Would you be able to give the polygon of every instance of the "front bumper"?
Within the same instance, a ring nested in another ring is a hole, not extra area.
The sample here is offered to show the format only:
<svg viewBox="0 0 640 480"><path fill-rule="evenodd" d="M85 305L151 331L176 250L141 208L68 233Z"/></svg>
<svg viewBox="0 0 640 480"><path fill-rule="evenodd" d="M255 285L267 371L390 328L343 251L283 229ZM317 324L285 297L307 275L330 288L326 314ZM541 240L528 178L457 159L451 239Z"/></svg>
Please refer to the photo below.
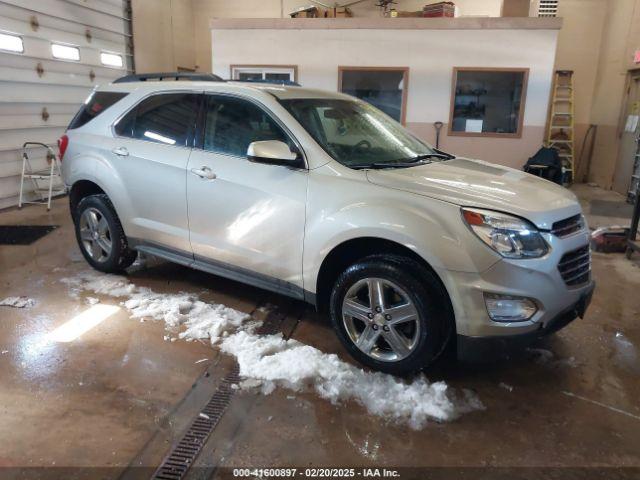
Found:
<svg viewBox="0 0 640 480"><path fill-rule="evenodd" d="M521 260L501 259L487 269L481 272L439 271L451 299L456 320L456 334L473 337L511 336L534 332L542 328L579 301L591 287L590 281L577 285L567 285L564 280L558 267L565 255L589 245L590 235L586 230L562 239L545 232L543 236L551 248L548 254L541 258ZM498 322L490 320L485 304L484 293L531 298L536 304L538 311L528 321Z"/></svg>
<svg viewBox="0 0 640 480"><path fill-rule="evenodd" d="M553 318L544 323L538 324L538 328L529 332L510 335L488 336L479 336L457 335L457 355L459 360L475 362L490 360L506 356L515 351L520 350L534 343L538 340L563 328L577 318L583 318L592 298L596 283L592 281L585 287L581 288L581 294L578 300L568 308L560 312Z"/></svg>

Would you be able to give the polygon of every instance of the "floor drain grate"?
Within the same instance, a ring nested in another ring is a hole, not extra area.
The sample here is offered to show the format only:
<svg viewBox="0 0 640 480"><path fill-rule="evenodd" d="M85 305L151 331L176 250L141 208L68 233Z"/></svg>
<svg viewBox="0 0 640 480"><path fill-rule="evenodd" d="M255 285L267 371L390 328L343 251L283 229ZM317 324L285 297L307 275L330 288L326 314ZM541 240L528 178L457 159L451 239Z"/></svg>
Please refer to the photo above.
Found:
<svg viewBox="0 0 640 480"><path fill-rule="evenodd" d="M223 378L220 385L200 414L193 422L183 437L173 449L158 468L152 478L162 480L175 480L182 479L189 469L211 433L215 428L229 404L234 393L233 385L238 383L240 379L237 364L232 371Z"/></svg>
<svg viewBox="0 0 640 480"><path fill-rule="evenodd" d="M233 385L240 383L239 367L236 363L231 371L222 380L218 388L208 403L192 423L182 439L178 442L153 475L152 479L165 480L178 480L183 478L186 474L225 412L235 392ZM258 335L278 334L280 325L284 317L270 314L257 330Z"/></svg>

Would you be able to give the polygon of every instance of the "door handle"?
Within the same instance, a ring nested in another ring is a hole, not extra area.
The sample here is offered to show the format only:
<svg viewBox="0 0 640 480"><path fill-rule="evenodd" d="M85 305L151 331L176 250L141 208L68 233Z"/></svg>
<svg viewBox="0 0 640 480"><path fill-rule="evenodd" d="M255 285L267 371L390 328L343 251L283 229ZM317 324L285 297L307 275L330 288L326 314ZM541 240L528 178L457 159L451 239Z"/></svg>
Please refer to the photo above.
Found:
<svg viewBox="0 0 640 480"><path fill-rule="evenodd" d="M212 180L216 178L216 174L208 167L207 166L203 166L199 169L191 169L191 172L195 175L205 179Z"/></svg>
<svg viewBox="0 0 640 480"><path fill-rule="evenodd" d="M129 155L129 154L128 150L124 147L117 147L112 150L112 154L113 153L118 156L123 157L125 157Z"/></svg>

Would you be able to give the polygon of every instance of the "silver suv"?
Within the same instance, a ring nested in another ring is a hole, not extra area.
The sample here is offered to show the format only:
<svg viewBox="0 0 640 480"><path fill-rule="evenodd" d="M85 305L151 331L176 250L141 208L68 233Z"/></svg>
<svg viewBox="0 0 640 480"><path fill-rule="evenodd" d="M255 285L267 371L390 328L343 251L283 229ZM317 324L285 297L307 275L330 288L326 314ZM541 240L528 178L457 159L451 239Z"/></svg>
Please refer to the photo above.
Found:
<svg viewBox="0 0 640 480"><path fill-rule="evenodd" d="M219 81L215 76L195 76L169 82L133 75L94 90L59 141L65 182L70 189L70 205L80 249L88 262L103 273L127 269L141 252L299 299L328 312L338 336L355 359L375 369L398 374L417 370L435 361L449 344L457 344L457 355L476 358L503 347L527 343L555 331L584 313L594 288L590 273L589 235L579 204L571 191L521 171L446 154L421 141L381 111L351 96L290 86Z"/></svg>

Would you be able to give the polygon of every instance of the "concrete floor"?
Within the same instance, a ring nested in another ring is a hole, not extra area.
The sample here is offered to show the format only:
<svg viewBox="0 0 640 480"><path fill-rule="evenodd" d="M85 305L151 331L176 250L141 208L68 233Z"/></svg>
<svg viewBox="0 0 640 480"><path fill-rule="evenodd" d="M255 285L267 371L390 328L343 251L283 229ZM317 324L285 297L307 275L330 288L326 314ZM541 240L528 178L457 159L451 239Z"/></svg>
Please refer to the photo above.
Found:
<svg viewBox="0 0 640 480"><path fill-rule="evenodd" d="M313 394L277 390L269 396L244 392L237 394L196 463L200 477L209 475L214 467L262 466L527 467L640 467L640 361L637 348L640 343L640 260L628 261L620 254L594 254L593 269L598 285L589 313L538 347L545 351L524 352L519 358L484 366L443 366L428 374L431 380L444 379L453 387L474 389L487 408L449 423L431 423L420 432L387 423L355 404L333 405ZM116 478L131 466L156 466L233 366L233 361L202 342L165 342L163 323L131 320L124 309L71 343L43 343L44 335L89 307L83 293L75 299L59 279L88 269L76 245L65 199L58 199L49 213L39 205L0 213L0 224L56 224L62 227L30 246L0 246L0 297L26 294L38 302L32 309L0 308L0 467L24 466L108 467L103 476ZM324 319L302 304L263 291L167 263L155 261L129 271L131 282L162 292L186 291L249 313L267 302L274 304L298 340L349 360ZM617 194L585 186L575 187L588 215L591 198L623 201ZM118 305L114 298L103 298L103 303ZM594 223L605 224L607 219L597 218Z"/></svg>

